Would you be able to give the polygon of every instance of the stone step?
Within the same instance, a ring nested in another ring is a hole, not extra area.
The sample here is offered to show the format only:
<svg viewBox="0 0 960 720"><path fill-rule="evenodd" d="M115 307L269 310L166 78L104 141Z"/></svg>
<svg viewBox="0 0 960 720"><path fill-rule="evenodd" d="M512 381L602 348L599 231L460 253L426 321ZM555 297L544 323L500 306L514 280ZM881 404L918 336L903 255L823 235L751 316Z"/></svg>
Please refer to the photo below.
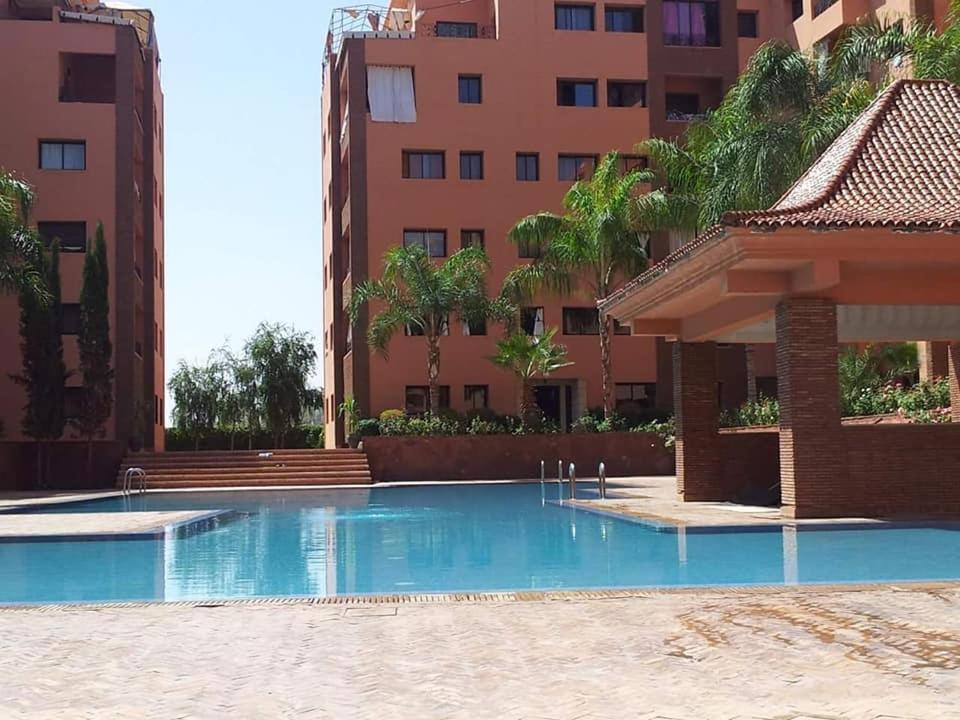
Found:
<svg viewBox="0 0 960 720"><path fill-rule="evenodd" d="M350 485L363 485L372 484L372 479L368 476L364 477L335 479L331 478L283 478L269 481L260 479L256 480L232 478L228 479L205 479L201 481L149 480L144 484L147 489L201 488L208 487L267 487L290 486L327 486Z"/></svg>

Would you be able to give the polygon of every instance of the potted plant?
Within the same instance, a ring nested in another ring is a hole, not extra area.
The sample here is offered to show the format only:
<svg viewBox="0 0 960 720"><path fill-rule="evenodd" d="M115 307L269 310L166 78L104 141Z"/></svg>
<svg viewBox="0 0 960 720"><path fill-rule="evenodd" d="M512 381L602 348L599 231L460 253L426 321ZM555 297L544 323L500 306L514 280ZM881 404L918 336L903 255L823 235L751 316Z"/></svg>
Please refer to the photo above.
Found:
<svg viewBox="0 0 960 720"><path fill-rule="evenodd" d="M346 437L348 446L355 449L359 445L360 437L358 430L358 426L360 419L359 405L354 397L348 395L339 407L339 414L344 420Z"/></svg>

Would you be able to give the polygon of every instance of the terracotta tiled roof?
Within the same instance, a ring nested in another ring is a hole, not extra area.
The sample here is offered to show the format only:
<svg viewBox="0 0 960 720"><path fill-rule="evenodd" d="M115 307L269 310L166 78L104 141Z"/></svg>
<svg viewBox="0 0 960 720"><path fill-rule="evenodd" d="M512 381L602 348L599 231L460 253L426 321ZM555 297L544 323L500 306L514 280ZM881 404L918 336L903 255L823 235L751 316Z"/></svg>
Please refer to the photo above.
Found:
<svg viewBox="0 0 960 720"><path fill-rule="evenodd" d="M722 223L675 252L602 302L601 307L609 308L637 288L648 284L700 249L721 240L730 228L749 227L757 230L791 226L822 230L877 226L914 230L960 229L960 86L945 81L900 80L890 86L847 128L782 198L769 210L725 213Z"/></svg>

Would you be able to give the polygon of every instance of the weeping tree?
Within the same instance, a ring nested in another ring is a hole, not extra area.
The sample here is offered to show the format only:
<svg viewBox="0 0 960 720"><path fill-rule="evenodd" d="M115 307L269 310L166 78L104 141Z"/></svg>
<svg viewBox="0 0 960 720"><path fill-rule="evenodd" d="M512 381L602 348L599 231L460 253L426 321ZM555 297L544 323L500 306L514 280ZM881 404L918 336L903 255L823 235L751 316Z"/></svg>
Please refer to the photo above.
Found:
<svg viewBox="0 0 960 720"><path fill-rule="evenodd" d="M554 338L558 329L552 327L541 336L532 336L519 331L512 332L505 338L497 342L497 353L490 359L494 364L511 372L517 377L521 385L520 406L520 415L524 424L528 425L537 421L539 413L534 391L533 381L537 378L544 378L565 367L570 366L574 363L566 361L567 353L566 346L554 344Z"/></svg>
<svg viewBox="0 0 960 720"><path fill-rule="evenodd" d="M37 482L40 487L45 486L48 470L49 443L62 437L66 423L64 409L64 388L68 375L63 356L61 305L59 267L59 242L53 241L49 257L41 251L34 260L38 279L45 288L43 296L38 295L36 285L31 281L20 286L20 326L22 365L22 373L12 379L24 388L27 396L22 425L23 433L37 441Z"/></svg>
<svg viewBox="0 0 960 720"><path fill-rule="evenodd" d="M273 436L275 447L283 448L287 432L299 426L305 413L322 405L321 393L309 386L309 380L316 367L317 355L311 336L284 325L262 323L244 348L248 357L259 400L259 405L265 427Z"/></svg>
<svg viewBox="0 0 960 720"><path fill-rule="evenodd" d="M603 301L626 280L642 272L647 266L647 245L650 232L666 223L667 218L680 211L680 204L667 202L667 196L661 191L643 192L643 185L653 180L653 174L646 170L620 171L620 155L611 152L601 160L591 179L575 183L563 199L563 214L543 212L523 218L510 231L509 238L518 245L538 250L539 254L530 264L517 267L509 273L504 284L504 295L516 304L526 303L539 292L550 291L565 295L582 289L592 302ZM603 405L607 417L613 412L611 385L611 352L612 320L601 313L599 317L600 355Z"/></svg>
<svg viewBox="0 0 960 720"><path fill-rule="evenodd" d="M397 332L405 331L412 335L424 336L427 347L427 377L429 389L429 410L436 411L439 407L439 380L441 365L440 338L449 333L450 317L455 316L471 324L494 320L505 320L514 316L514 310L504 298L489 299L486 290L486 277L489 270L489 259L482 248L475 246L462 249L441 263L435 263L421 246L395 247L385 254L382 278L363 282L354 289L349 311L352 324L359 324L362 308L375 301L379 309L369 322L367 329L367 341L372 348L387 357L390 341Z"/></svg>
<svg viewBox="0 0 960 720"><path fill-rule="evenodd" d="M223 390L222 374L219 365L212 362L202 366L192 366L181 360L171 378L168 384L173 400L173 419L175 427L194 439L194 449L198 450L203 436L213 430L216 426Z"/></svg>
<svg viewBox="0 0 960 720"><path fill-rule="evenodd" d="M105 436L105 426L111 414L113 395L112 345L110 335L109 308L109 274L107 253L102 222L97 224L94 244L88 248L84 262L83 281L80 299L80 326L78 340L80 372L83 380L79 415L70 421L71 425L87 443L87 478L92 476L93 450L93 439Z"/></svg>

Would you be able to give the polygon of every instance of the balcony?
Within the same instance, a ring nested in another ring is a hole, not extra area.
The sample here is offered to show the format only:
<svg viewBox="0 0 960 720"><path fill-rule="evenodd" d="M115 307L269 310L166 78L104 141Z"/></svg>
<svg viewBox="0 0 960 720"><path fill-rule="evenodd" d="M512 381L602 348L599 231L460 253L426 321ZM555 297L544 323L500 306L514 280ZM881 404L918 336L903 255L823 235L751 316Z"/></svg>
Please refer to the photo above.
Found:
<svg viewBox="0 0 960 720"><path fill-rule="evenodd" d="M667 76L665 84L666 95L665 108L666 118L669 122L688 123L704 119L709 111L719 106L723 96L723 87L721 78L674 76Z"/></svg>
<svg viewBox="0 0 960 720"><path fill-rule="evenodd" d="M469 39L496 39L496 27L491 25L482 25L470 22L453 22L439 21L416 26L418 32L430 37Z"/></svg>

